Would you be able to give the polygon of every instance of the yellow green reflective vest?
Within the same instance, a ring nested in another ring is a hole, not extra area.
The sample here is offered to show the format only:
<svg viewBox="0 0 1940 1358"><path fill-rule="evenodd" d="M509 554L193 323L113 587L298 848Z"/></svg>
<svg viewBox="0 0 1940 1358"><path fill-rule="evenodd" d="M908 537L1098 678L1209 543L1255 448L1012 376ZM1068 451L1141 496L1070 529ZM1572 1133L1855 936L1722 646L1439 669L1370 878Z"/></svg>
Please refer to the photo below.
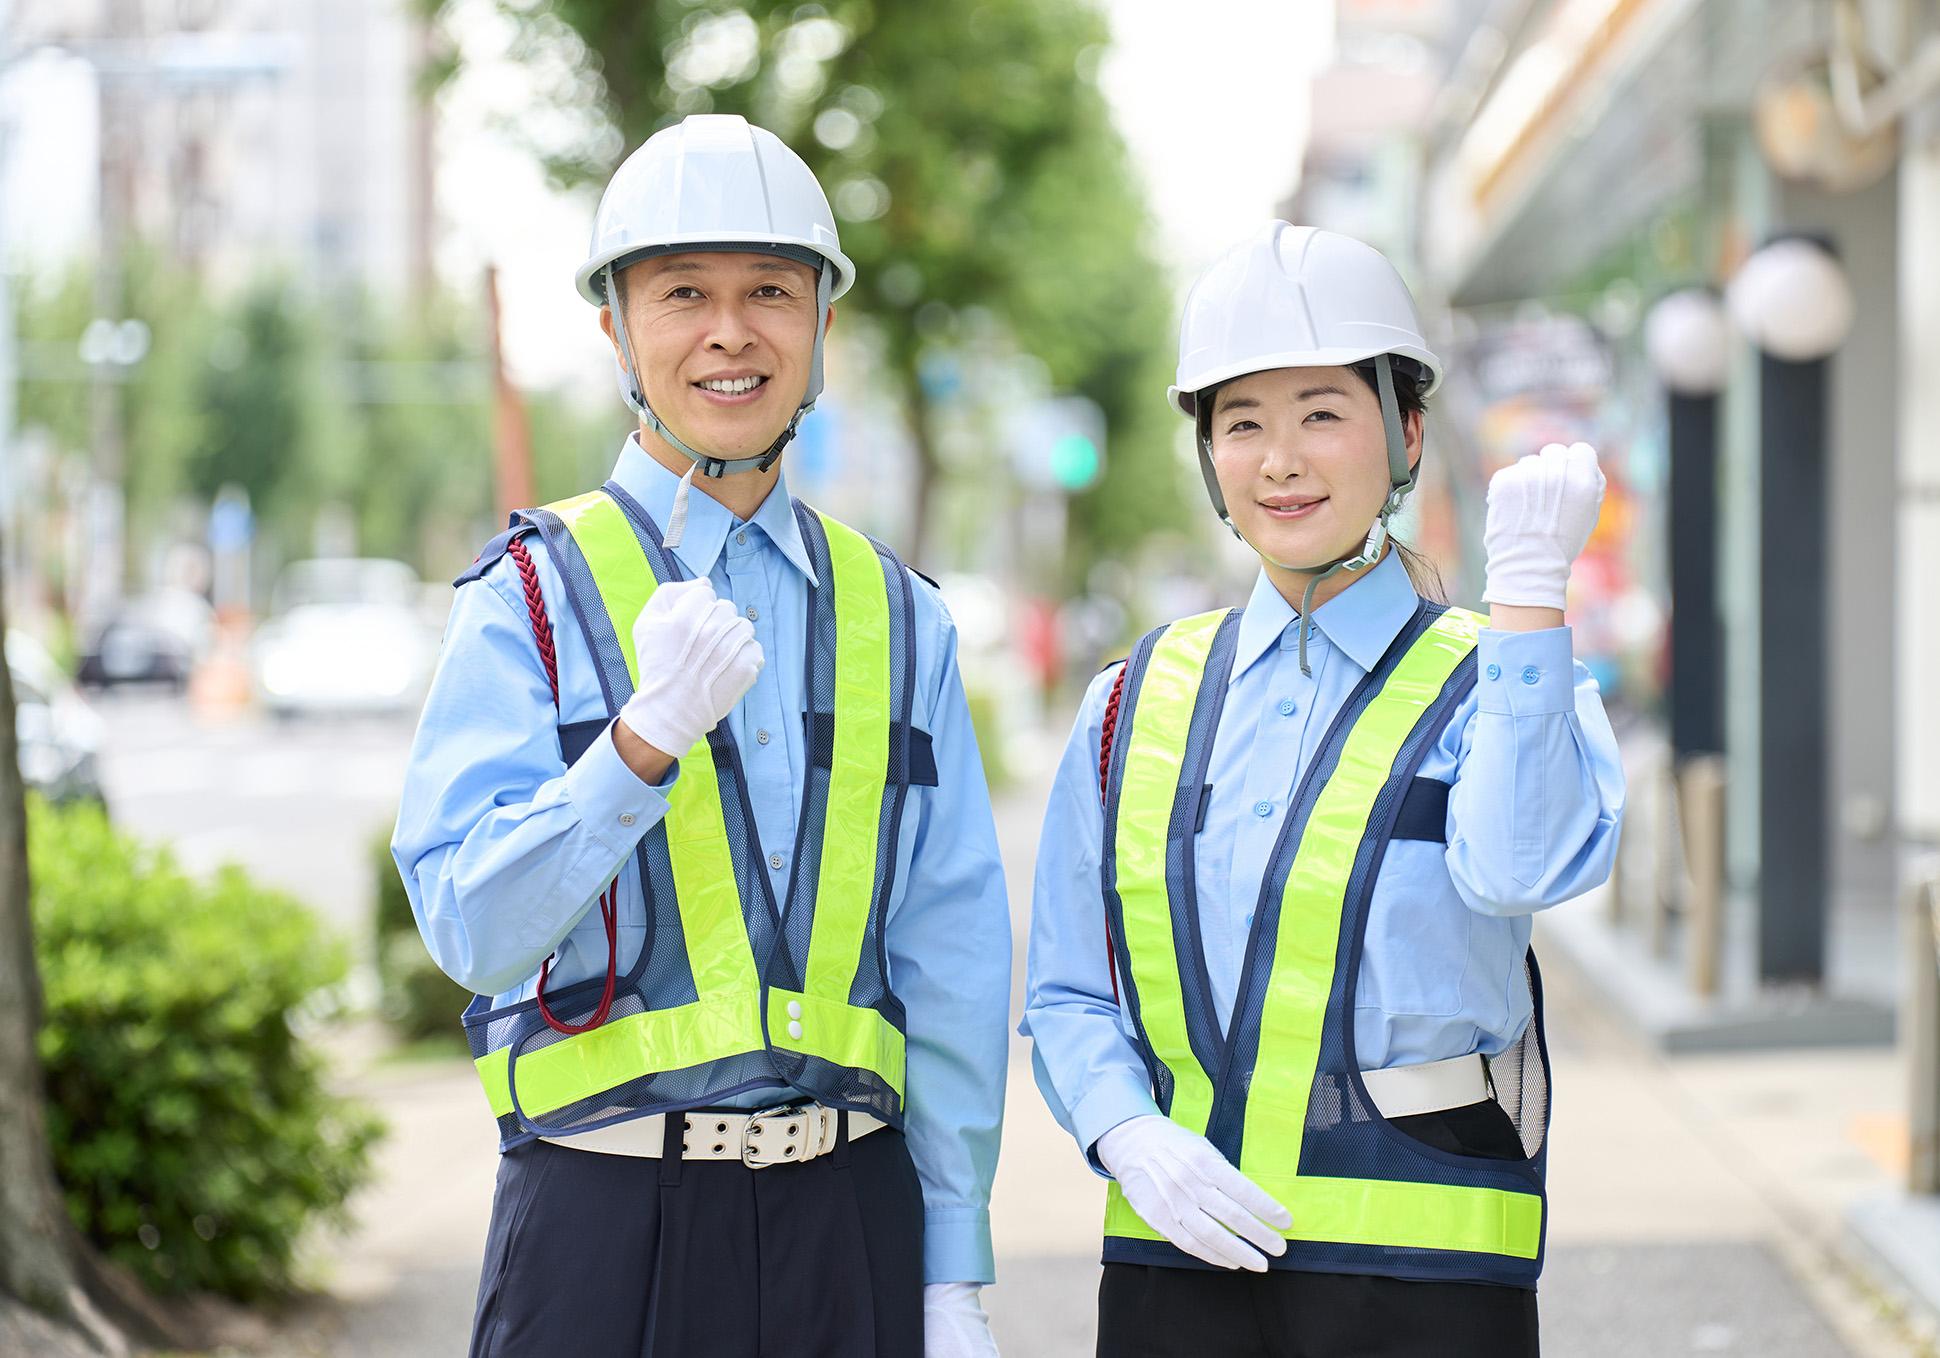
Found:
<svg viewBox="0 0 1940 1358"><path fill-rule="evenodd" d="M545 1023L533 999L498 1007L478 996L463 1016L475 1063L505 1149L538 1136L578 1133L659 1112L707 1105L741 1093L783 1085L827 1105L866 1112L900 1128L905 1066L904 1011L889 988L882 935L906 790L929 754L927 735L913 730L913 599L906 569L886 547L797 501L793 507L818 580L809 590L806 738L808 769L791 880L780 900L770 882L738 753L725 722L681 757L666 816L642 838L634 860L647 915L637 958L625 958L607 1022L580 1035L564 1036ZM514 526L487 548L474 574L518 535L537 539L556 568L587 653L557 660L596 666L607 714L560 726L561 757L569 765L605 728L635 688L634 622L659 583L681 578L649 514L611 481L598 491L512 516ZM554 1017L571 1025L593 1011L605 982L602 976L546 992Z"/></svg>
<svg viewBox="0 0 1940 1358"><path fill-rule="evenodd" d="M1223 610L1177 621L1144 637L1129 657L1105 784L1102 886L1123 979L1122 995L1161 1110L1200 1135L1290 1211L1289 1247L1273 1267L1533 1287L1542 1265L1546 1211L1543 1138L1548 1106L1539 981L1531 954L1526 968L1536 1014L1519 1044L1491 1063L1495 1089L1534 1153L1523 1162L1451 1154L1417 1141L1382 1117L1365 1089L1353 1048L1354 995L1375 877L1423 758L1474 685L1478 615L1425 602L1338 713L1291 800L1263 882L1229 1027L1221 1032L1208 991L1188 883L1205 776L1236 649L1240 610ZM1200 1266L1140 1219L1114 1182L1108 1189L1104 1258L1114 1261Z"/></svg>

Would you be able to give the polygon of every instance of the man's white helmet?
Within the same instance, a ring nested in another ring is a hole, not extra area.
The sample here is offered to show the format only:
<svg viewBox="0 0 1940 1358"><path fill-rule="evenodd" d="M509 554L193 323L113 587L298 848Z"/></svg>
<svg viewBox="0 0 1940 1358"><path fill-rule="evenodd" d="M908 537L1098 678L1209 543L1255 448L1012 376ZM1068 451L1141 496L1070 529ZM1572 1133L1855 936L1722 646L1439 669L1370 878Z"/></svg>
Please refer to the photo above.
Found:
<svg viewBox="0 0 1940 1358"><path fill-rule="evenodd" d="M694 115L651 136L620 165L603 193L595 219L588 256L577 271L577 290L595 306L606 303L604 270L641 254L679 245L694 249L740 245L791 247L777 253L803 251L827 261L836 272L830 298L842 296L854 282L855 266L841 250L833 214L820 184L804 161L774 134L735 115Z"/></svg>
<svg viewBox="0 0 1940 1358"><path fill-rule="evenodd" d="M1380 252L1358 240L1338 233L1275 221L1215 261L1196 281L1185 303L1176 380L1168 396L1188 417L1195 416L1198 392L1247 373L1294 367L1350 366L1384 353L1409 359L1425 370L1424 397L1440 385L1442 365L1425 340L1413 299L1397 270Z"/></svg>
<svg viewBox="0 0 1940 1358"><path fill-rule="evenodd" d="M612 306L619 345L615 375L625 402L670 446L687 456L709 476L766 469L777 459L823 390L826 321L829 303L853 284L855 267L842 251L828 199L807 164L778 137L736 115L693 115L655 134L626 158L609 182L596 213L589 253L575 275L579 293L591 304ZM764 454L729 460L693 448L664 424L648 405L632 359L613 279L617 272L635 261L655 254L738 250L778 255L805 263L817 271L817 326L807 390L788 426ZM667 536L669 546L678 541L689 470Z"/></svg>

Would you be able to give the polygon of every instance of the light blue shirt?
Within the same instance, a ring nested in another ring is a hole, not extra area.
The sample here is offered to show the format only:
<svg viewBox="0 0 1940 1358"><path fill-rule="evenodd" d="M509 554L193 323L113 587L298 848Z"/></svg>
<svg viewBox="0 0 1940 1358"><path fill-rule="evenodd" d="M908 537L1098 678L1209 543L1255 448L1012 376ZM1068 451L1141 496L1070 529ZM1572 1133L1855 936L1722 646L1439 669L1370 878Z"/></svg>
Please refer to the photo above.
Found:
<svg viewBox="0 0 1940 1358"><path fill-rule="evenodd" d="M392 847L430 954L454 980L504 1006L532 996L542 960L556 953L547 993L604 972L608 947L595 901L610 879L620 876L619 968L630 968L644 940L644 908L632 857L637 842L665 813L675 772L657 788L636 777L605 733L569 768L561 761L555 726L607 715L589 653L547 552L532 551L555 635L562 715L556 717L513 561L504 558L457 592L437 670L415 740ZM1005 1082L1011 943L1007 898L989 800L956 660L955 627L937 591L913 572L916 681L912 721L932 736L939 786L912 788L905 805L884 939L892 988L907 1010L906 1135L925 1196L925 1282L989 1282L995 1278L987 1208L998 1152ZM804 643L808 586L815 576L783 481L745 524L697 487L691 494L679 561L752 621L766 661L755 684L729 716L777 899L785 896L806 769ZM660 523L668 522L678 480L628 438L612 476ZM737 1101L748 1108L774 1103L773 1093L755 1091Z"/></svg>
<svg viewBox="0 0 1940 1358"><path fill-rule="evenodd" d="M1390 843L1373 892L1354 1015L1357 1049L1365 1069L1424 1063L1474 1052L1497 1055L1519 1037L1531 1014L1522 968L1533 913L1602 883L1613 861L1624 794L1618 752L1593 679L1572 657L1570 631L1559 628L1525 633L1481 632L1478 680L1419 769L1420 776L1451 783L1446 844L1405 840ZM1357 682L1374 667L1418 604L1399 556L1392 554L1314 613L1307 678L1297 663L1298 614L1261 573L1240 623L1233 672L1210 759L1211 796L1196 852L1197 899L1212 996L1222 1030L1229 1022L1252 918L1274 844L1297 783ZM1034 1039L1035 1077L1055 1116L1087 1152L1104 1132L1128 1118L1158 1111L1107 970L1100 865L1103 820L1098 777L1102 717L1118 667L1113 665L1091 683L1054 782L1038 849L1023 1031Z"/></svg>

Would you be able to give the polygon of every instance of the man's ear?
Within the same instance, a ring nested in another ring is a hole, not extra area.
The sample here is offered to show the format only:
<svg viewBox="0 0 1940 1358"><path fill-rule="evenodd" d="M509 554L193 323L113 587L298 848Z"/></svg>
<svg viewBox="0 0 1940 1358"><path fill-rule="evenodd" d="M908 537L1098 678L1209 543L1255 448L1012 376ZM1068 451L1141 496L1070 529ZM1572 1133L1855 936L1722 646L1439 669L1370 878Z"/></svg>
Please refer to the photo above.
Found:
<svg viewBox="0 0 1940 1358"><path fill-rule="evenodd" d="M832 302L827 308L824 321L823 330L825 336L833 329L836 313L836 308Z"/></svg>

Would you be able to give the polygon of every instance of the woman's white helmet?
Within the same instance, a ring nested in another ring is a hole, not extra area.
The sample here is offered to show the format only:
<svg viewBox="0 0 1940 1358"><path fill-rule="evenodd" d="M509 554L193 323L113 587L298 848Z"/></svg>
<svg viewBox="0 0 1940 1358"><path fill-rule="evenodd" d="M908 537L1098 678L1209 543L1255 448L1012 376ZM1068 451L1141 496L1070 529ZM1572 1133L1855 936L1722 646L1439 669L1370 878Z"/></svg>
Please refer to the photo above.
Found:
<svg viewBox="0 0 1940 1358"><path fill-rule="evenodd" d="M1329 231L1274 221L1220 257L1196 281L1185 303L1176 378L1168 397L1186 416L1195 417L1199 392L1244 374L1293 367L1349 366L1386 354L1410 359L1421 369L1421 395L1431 394L1440 383L1443 365L1426 343L1413 299L1395 267L1378 251L1355 238Z"/></svg>
<svg viewBox="0 0 1940 1358"><path fill-rule="evenodd" d="M612 306L620 345L615 374L624 399L663 439L711 475L767 468L778 456L823 388L827 304L847 291L856 277L853 263L842 251L828 199L808 165L778 137L736 115L693 115L656 133L626 158L608 183L597 210L588 255L575 274L578 291L589 303ZM635 261L658 253L738 251L782 255L817 270L817 327L808 386L802 402L786 430L763 455L726 460L691 448L661 422L648 405L633 367L613 278L617 272Z"/></svg>

